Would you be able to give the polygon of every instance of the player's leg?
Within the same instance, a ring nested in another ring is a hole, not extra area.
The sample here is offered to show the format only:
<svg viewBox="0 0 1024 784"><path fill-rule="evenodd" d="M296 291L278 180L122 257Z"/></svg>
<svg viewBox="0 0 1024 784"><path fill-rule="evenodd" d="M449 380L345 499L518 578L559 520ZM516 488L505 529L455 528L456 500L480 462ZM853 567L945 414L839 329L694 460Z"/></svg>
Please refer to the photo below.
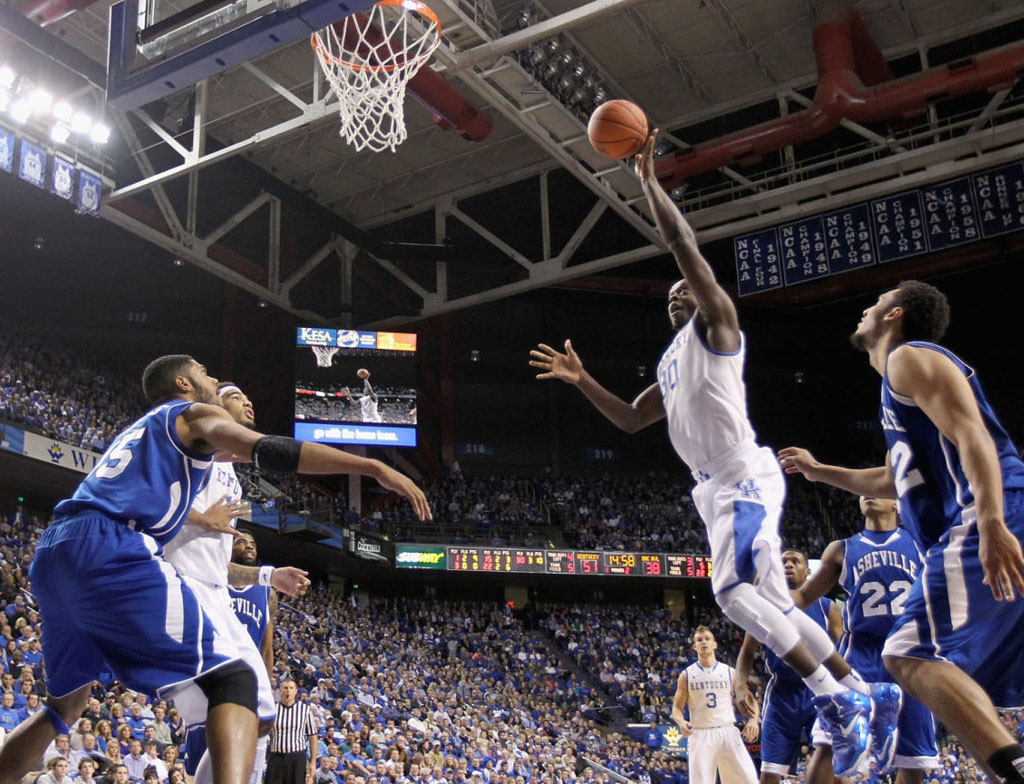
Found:
<svg viewBox="0 0 1024 784"><path fill-rule="evenodd" d="M74 723L86 709L91 689L91 681L68 695L57 698L49 697L46 701L46 709L38 712L17 726L0 747L0 784L16 784L21 781L22 776L38 762L47 746L60 734L70 734L69 725Z"/></svg>
<svg viewBox="0 0 1024 784"><path fill-rule="evenodd" d="M80 565L104 564L103 544L96 553L90 541L81 542L73 535L79 530L75 521L50 526L41 536L29 574L41 615L52 620L42 626L43 655L47 666L49 696L46 701L46 708L19 725L0 747L0 784L15 784L41 758L47 746L61 733L68 733L67 726L77 720L85 709L92 681L104 670L105 664L102 654L79 625L82 620L78 600L87 597L95 605L109 607L105 602L97 602L85 575L78 570Z"/></svg>
<svg viewBox="0 0 1024 784"><path fill-rule="evenodd" d="M802 722L796 714L804 693L796 694L786 691L779 692L772 681L765 689L763 705L761 735L761 762L760 781L764 784L778 784L781 778L789 773L792 761L798 751Z"/></svg>
<svg viewBox="0 0 1024 784"><path fill-rule="evenodd" d="M717 767L721 780L721 784L755 784L758 780L756 769L739 732L734 726L716 728L715 732L720 734L717 758Z"/></svg>
<svg viewBox="0 0 1024 784"><path fill-rule="evenodd" d="M1018 784L1024 784L1024 749L1008 732L995 712L994 703L1019 706L1024 700L1024 658L1019 654L1024 644L1024 602L997 602L982 581L984 576L979 556L980 541L976 525L968 523L953 528L925 554L923 573L912 588L903 612L891 631L883 650L885 665L905 690L925 704L948 729L955 733L988 774ZM1023 499L1007 495L1006 523L1020 540L1024 531Z"/></svg>
<svg viewBox="0 0 1024 784"><path fill-rule="evenodd" d="M710 742L709 730L699 729L693 731L688 740L689 784L716 784L716 755L714 746Z"/></svg>
<svg viewBox="0 0 1024 784"><path fill-rule="evenodd" d="M925 771L940 768L936 728L933 716L924 704L909 694L906 694L899 718L899 732L894 759L894 764L897 769L896 784L922 784Z"/></svg>

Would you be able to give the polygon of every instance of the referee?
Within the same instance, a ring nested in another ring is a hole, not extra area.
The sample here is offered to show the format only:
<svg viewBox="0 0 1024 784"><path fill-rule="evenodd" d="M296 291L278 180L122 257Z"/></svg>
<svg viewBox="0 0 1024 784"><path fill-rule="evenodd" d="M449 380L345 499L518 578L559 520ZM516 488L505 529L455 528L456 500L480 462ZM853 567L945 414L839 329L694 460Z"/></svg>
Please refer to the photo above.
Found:
<svg viewBox="0 0 1024 784"><path fill-rule="evenodd" d="M312 780L316 763L317 733L312 713L308 705L297 701L297 683L290 678L283 681L280 688L281 697L271 735L266 765L265 784L304 784Z"/></svg>

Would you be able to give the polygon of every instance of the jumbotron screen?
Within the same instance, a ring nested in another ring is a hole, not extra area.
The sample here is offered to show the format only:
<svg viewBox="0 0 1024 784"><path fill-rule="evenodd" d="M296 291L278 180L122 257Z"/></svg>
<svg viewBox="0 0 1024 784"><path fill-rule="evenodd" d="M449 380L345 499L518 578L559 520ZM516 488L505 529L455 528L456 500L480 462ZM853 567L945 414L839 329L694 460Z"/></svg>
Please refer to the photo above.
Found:
<svg viewBox="0 0 1024 784"><path fill-rule="evenodd" d="M323 443L388 446L416 446L416 334L407 333L340 330L318 327L298 327L295 374L295 438Z"/></svg>

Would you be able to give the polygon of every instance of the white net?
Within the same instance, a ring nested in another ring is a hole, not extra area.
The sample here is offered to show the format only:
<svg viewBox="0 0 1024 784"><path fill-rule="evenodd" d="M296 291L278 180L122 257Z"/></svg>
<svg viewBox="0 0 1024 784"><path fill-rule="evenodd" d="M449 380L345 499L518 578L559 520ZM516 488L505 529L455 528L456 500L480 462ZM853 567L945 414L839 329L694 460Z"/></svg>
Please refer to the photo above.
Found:
<svg viewBox="0 0 1024 784"><path fill-rule="evenodd" d="M338 347L317 346L311 346L316 358L317 365L320 367L331 367L334 355L339 351Z"/></svg>
<svg viewBox="0 0 1024 784"><path fill-rule="evenodd" d="M357 150L369 149L378 152L390 148L393 152L405 139L404 100L407 83L427 61L440 42L440 23L432 11L417 0L383 0L367 9L354 14L313 34L312 45L325 76L339 99L340 135Z"/></svg>

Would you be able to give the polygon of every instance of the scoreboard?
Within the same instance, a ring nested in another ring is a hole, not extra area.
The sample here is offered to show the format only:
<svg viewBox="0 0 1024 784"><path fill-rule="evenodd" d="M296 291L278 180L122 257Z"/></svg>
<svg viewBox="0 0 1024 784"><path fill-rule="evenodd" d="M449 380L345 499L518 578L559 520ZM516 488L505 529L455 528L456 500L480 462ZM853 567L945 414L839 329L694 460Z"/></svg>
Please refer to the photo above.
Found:
<svg viewBox="0 0 1024 784"><path fill-rule="evenodd" d="M396 545L400 554L395 563L400 568L422 568L425 558L420 556L420 551L430 551L431 568L442 568L448 571L491 573L525 573L567 575L654 577L710 578L712 573L711 559L709 555L630 552L464 546L434 546L409 544Z"/></svg>

